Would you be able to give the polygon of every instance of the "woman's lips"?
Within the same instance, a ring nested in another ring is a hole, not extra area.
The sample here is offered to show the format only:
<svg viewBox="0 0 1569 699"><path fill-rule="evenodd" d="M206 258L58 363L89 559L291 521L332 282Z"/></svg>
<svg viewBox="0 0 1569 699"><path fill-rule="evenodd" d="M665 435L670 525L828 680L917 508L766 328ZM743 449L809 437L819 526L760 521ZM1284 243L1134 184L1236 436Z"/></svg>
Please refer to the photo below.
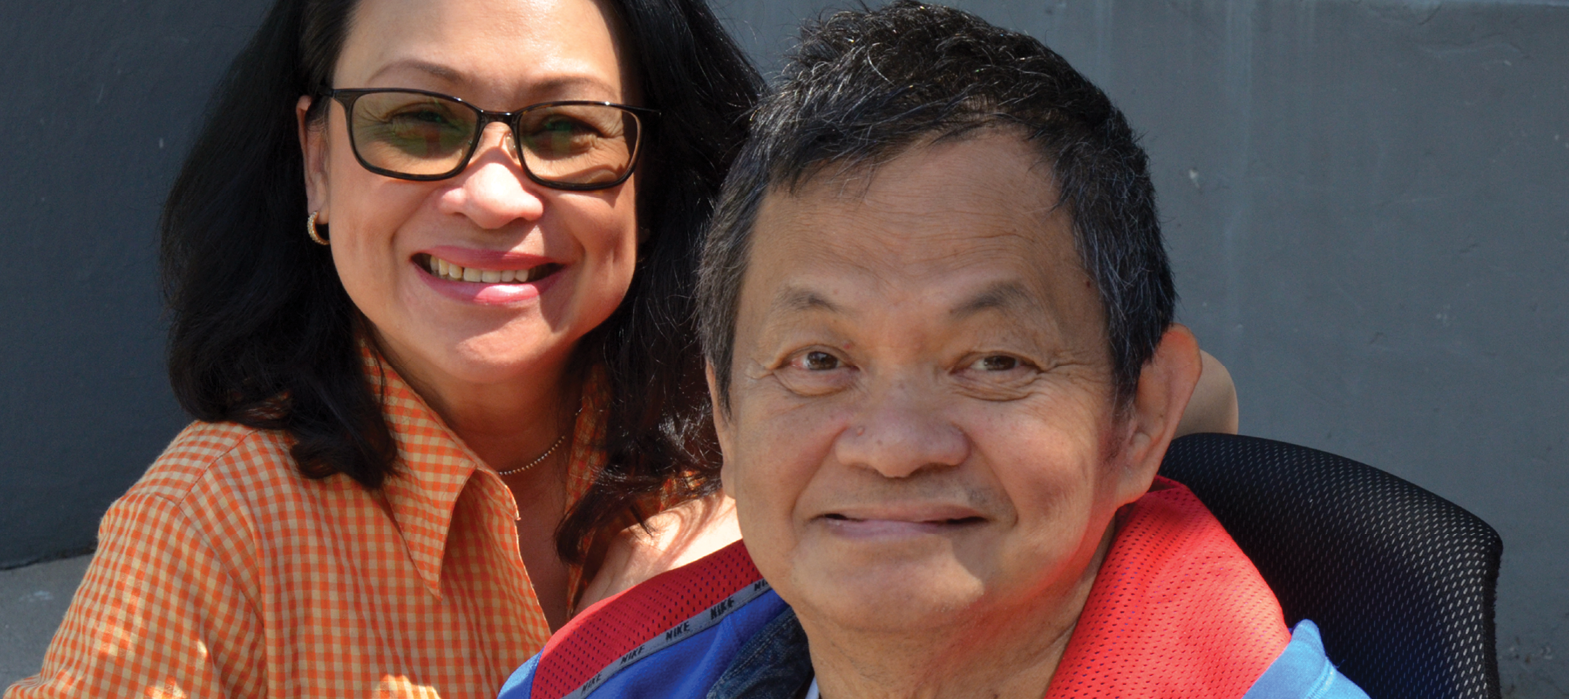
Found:
<svg viewBox="0 0 1569 699"><path fill-rule="evenodd" d="M564 265L538 257L464 251L459 254L418 253L411 260L424 281L437 292L459 301L484 305L506 305L532 301L549 289L559 277Z"/></svg>
<svg viewBox="0 0 1569 699"><path fill-rule="evenodd" d="M515 268L499 268L493 263L484 267L471 265L466 266L433 254L421 253L414 256L414 262L438 278L456 282L479 283L527 283L536 281L550 275L560 269L561 265L550 262L546 262L532 265L519 265ZM506 261L501 259L500 264L505 265Z"/></svg>

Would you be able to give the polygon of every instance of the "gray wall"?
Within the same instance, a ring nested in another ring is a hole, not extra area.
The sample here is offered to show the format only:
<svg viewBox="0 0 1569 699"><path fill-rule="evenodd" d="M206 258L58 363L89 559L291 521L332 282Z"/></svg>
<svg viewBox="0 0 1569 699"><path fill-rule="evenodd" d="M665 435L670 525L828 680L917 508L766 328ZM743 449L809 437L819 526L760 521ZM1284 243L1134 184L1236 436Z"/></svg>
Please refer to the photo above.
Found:
<svg viewBox="0 0 1569 699"><path fill-rule="evenodd" d="M173 401L162 365L164 326L155 272L157 212L218 75L253 30L263 3L180 0L72 0L68 2L0 3L0 90L7 112L0 138L0 241L12 261L0 279L0 489L0 568L91 548L100 515L136 478L187 420Z"/></svg>
<svg viewBox="0 0 1569 699"><path fill-rule="evenodd" d="M1147 137L1184 301L1180 315L1237 378L1245 432L1338 452L1396 473L1477 512L1501 531L1506 547L1499 605L1501 667L1509 697L1569 697L1569 665L1553 649L1569 643L1569 516L1569 222L1569 3L1132 0L1094 3L978 1L960 5L1044 39L1106 89ZM14 260L0 282L0 454L0 567L85 549L108 502L128 486L184 421L169 395L161 364L162 325L154 276L156 211L216 76L255 24L263 2L77 0L70 3L8 3L0 12L0 89L13 108L0 187L0 236ZM714 0L764 66L775 66L796 22L827 3L799 0Z"/></svg>

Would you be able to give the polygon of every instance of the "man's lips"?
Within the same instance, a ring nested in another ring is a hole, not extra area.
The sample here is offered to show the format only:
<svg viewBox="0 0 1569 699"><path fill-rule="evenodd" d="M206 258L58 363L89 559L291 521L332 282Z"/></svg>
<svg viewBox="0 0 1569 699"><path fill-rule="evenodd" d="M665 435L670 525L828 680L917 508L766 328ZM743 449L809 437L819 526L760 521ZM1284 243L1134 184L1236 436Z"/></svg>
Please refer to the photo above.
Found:
<svg viewBox="0 0 1569 699"><path fill-rule="evenodd" d="M987 520L981 513L971 508L951 505L927 505L923 506L877 507L859 507L827 512L817 518L833 531L854 538L879 538L948 533L984 524Z"/></svg>

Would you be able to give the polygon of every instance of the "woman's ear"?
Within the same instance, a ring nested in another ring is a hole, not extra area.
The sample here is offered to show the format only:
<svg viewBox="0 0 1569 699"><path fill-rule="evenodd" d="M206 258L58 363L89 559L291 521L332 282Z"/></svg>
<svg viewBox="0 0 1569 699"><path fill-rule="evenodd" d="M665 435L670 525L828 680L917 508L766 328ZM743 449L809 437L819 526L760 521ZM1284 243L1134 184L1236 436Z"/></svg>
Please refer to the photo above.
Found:
<svg viewBox="0 0 1569 699"><path fill-rule="evenodd" d="M1201 370L1200 352L1194 335L1184 326L1174 323L1164 334L1153 355L1142 368L1132 403L1128 408L1126 435L1119 461L1123 466L1119 502L1132 502L1147 491L1157 472L1200 376Z"/></svg>
<svg viewBox="0 0 1569 699"><path fill-rule="evenodd" d="M303 157L305 186L307 195L307 211L319 213L317 224L328 224L327 208L329 199L327 186L326 130L323 124L320 128L313 128L309 121L309 112L314 99L307 95L299 98L296 105L297 131Z"/></svg>

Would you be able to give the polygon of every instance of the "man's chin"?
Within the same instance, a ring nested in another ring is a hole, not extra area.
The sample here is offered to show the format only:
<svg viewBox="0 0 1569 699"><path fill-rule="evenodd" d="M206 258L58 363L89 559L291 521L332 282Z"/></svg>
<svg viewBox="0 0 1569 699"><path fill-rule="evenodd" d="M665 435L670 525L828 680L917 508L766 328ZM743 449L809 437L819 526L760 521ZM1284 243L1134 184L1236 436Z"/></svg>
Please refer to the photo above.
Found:
<svg viewBox="0 0 1569 699"><path fill-rule="evenodd" d="M780 593L808 626L829 625L848 631L876 633L926 632L960 622L984 601L986 585L955 560L854 565L799 568L792 574L792 584Z"/></svg>

